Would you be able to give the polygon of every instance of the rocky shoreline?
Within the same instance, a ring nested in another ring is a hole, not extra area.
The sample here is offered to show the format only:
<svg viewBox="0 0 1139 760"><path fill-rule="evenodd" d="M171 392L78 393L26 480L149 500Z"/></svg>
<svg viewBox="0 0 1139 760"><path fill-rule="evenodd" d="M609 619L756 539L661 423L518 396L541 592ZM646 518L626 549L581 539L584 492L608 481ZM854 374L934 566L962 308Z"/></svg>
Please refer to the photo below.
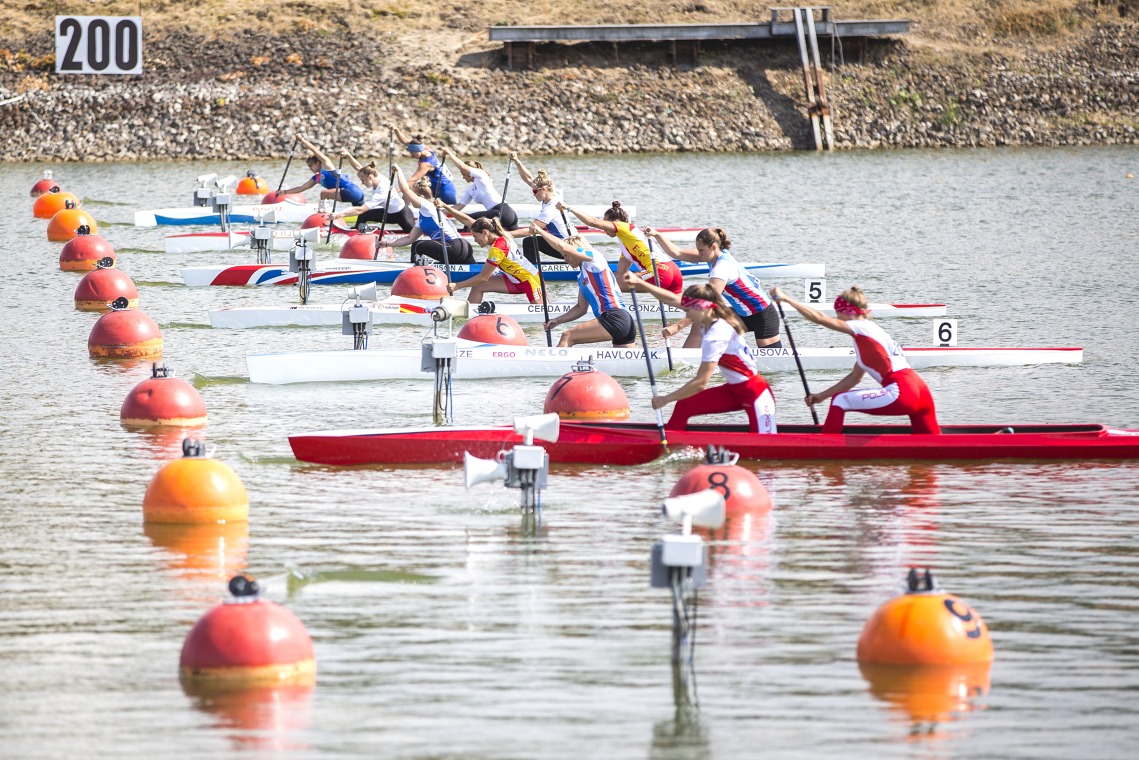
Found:
<svg viewBox="0 0 1139 760"><path fill-rule="evenodd" d="M324 146L346 145L360 155L384 155L389 120L471 155L499 154L513 148L532 153L721 151L778 151L811 147L796 51L727 45L704 54L701 66L683 72L661 62L659 51L642 57L651 62L592 65L564 61L531 71L506 71L487 53L467 65L370 66L361 74L361 61L393 61L393 42L337 53L335 46L316 58L305 52L322 48L311 41L248 36L225 43L179 38L147 44L147 73L138 77L59 77L32 54L10 54L0 62L0 101L17 100L0 106L0 161L100 161L166 159L252 159L287 155L295 132L302 131ZM1103 25L1079 45L1052 52L1029 52L1018 58L990 55L933 64L918 60L903 42L875 43L859 61L838 66L828 84L839 148L1134 144L1139 142L1139 23Z"/></svg>

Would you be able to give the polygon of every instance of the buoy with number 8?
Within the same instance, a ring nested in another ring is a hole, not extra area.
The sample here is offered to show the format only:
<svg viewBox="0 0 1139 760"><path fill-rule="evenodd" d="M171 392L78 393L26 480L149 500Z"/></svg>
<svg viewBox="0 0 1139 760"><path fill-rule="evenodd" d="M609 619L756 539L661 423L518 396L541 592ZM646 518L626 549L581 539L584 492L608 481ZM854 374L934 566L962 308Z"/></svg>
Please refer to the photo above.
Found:
<svg viewBox="0 0 1139 760"><path fill-rule="evenodd" d="M591 361L576 364L571 371L554 382L547 393L544 403L544 413L557 413L561 419L582 420L595 420L602 419L623 420L629 418L630 412L627 394L617 381L606 373L596 370Z"/></svg>
<svg viewBox="0 0 1139 760"><path fill-rule="evenodd" d="M144 522L192 524L199 523L214 523L248 520L249 505L245 487L235 472L225 463L207 456L204 443L187 437L182 445L183 457L169 462L157 472L146 489L143 502Z"/></svg>
<svg viewBox="0 0 1139 760"><path fill-rule="evenodd" d="M311 638L302 622L286 607L259 598L260 588L256 581L243 574L230 579L229 589L234 598L208 611L194 626L186 638L180 656L180 676L183 682L230 687L260 685L310 684L316 681L316 663Z"/></svg>
<svg viewBox="0 0 1139 760"><path fill-rule="evenodd" d="M447 276L441 270L430 266L413 266L405 270L398 275L392 285L391 295L399 297L426 300L438 299L449 295L447 288Z"/></svg>
<svg viewBox="0 0 1139 760"><path fill-rule="evenodd" d="M673 488L669 496L679 496L710 489L720 490L725 499L725 509L729 519L734 514L769 510L772 505L771 498L766 488L753 473L734 463L739 457L721 448L709 446L706 453L706 464L697 466L684 475Z"/></svg>
<svg viewBox="0 0 1139 760"><path fill-rule="evenodd" d="M489 314L477 316L467 321L458 332L458 338L483 343L524 346L528 345L528 341L519 323L508 315L499 315Z"/></svg>
<svg viewBox="0 0 1139 760"><path fill-rule="evenodd" d="M992 662L993 646L986 624L972 608L959 599L938 589L928 568L922 576L915 568L908 573L906 593L881 605L865 624L857 645L858 662L885 665L957 665Z"/></svg>

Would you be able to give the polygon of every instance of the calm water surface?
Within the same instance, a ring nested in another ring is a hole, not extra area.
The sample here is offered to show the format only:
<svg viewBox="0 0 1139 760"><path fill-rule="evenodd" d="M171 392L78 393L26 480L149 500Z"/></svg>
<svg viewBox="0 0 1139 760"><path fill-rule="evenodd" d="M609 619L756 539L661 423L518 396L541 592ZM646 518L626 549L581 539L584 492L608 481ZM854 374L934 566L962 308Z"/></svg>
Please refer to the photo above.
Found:
<svg viewBox="0 0 1139 760"><path fill-rule="evenodd" d="M167 363L197 382L210 411L208 441L241 476L251 496L251 523L196 534L143 528L140 503L148 480L179 448L180 434L142 434L119 427L118 407L147 368L96 364L84 345L95 316L71 309L77 275L57 271L58 244L48 243L27 194L42 166L0 166L4 188L0 437L0 757L298 756L477 757L1132 757L1139 734L1139 557L1139 464L751 465L775 497L774 511L736 523L713 544L709 586L701 595L696 667L700 708L676 704L669 658L669 599L647 585L649 543L668 530L652 506L694 462L682 456L642 468L558 468L551 477L539 526L518 515L516 493L485 485L468 494L456 469L322 468L295 463L285 436L310 429L425 424L430 418L429 382L261 387L244 382L246 352L349 346L335 330L214 331L207 326L210 307L293 302L290 289L185 289L178 266L246 258L232 253L178 258L161 253L163 230L130 227L133 209L185 205L196 173L246 171L247 165L150 164L57 166L57 180L84 199L141 291L141 305L164 329ZM541 159L574 201L636 203L641 224L724 225L745 260L825 262L831 295L857 282L877 301L948 303L964 346L1083 345L1084 365L926 371L943 422L1096 422L1139 428L1135 317L1139 285L1139 178L1139 151L1111 149ZM860 674L853 652L862 624L913 564L924 565L986 617L997 649L989 695L930 721L903 699L881 697ZM177 679L178 650L192 623L221 598L226 576L245 567L307 623L320 668L317 687L210 700L185 694ZM462 383L455 392L457 422L496 423L540 408L549 380ZM796 376L772 376L784 422L807 421ZM932 343L931 320L887 321L884 326L908 346ZM414 344L422 331L408 328L377 333L372 346ZM833 335L800 324L796 337L802 345L842 345ZM648 419L648 383L626 382L636 416ZM317 301L340 301L342 288L316 288ZM283 163L254 166L276 183ZM810 381L822 388L841 373L815 373Z"/></svg>

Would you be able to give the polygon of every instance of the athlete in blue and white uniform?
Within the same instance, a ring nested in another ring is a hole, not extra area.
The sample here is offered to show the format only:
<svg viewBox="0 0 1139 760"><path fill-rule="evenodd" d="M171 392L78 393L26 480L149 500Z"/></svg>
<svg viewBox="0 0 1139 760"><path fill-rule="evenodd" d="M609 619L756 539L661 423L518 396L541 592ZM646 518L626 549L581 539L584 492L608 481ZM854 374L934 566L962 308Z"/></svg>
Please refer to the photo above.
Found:
<svg viewBox="0 0 1139 760"><path fill-rule="evenodd" d="M409 186L400 169L396 166L396 177L406 202L418 211L417 223L408 234L391 241L390 246L395 247L411 244L411 261L415 261L418 256L424 256L440 262L444 261L444 240L447 247L447 261L451 264L476 264L470 241L460 237L457 227L435 206L428 179L422 177L413 187Z"/></svg>
<svg viewBox="0 0 1139 760"><path fill-rule="evenodd" d="M558 250L565 262L578 269L579 296L576 304L566 313L547 322L545 326L546 331L577 319L591 310L595 318L561 333L558 346L565 347L611 340L615 347L630 347L636 344L635 323L620 297L621 292L609 263L580 236L572 236L562 241L535 223L530 226L530 231Z"/></svg>
<svg viewBox="0 0 1139 760"><path fill-rule="evenodd" d="M337 173L334 165L328 157L302 135L297 134L296 139L314 154L306 159L306 164L313 173L312 177L302 185L282 190L280 194L301 193L319 184L323 189L320 194L321 199L333 199L356 206L362 204L365 196L363 190L353 182L346 172Z"/></svg>
<svg viewBox="0 0 1139 760"><path fill-rule="evenodd" d="M453 176L450 171L432 150L426 146L424 135L417 134L409 138L400 128L394 125L389 125L398 140L405 144L408 154L416 159L418 163L415 173L408 179L408 183L414 187L417 181L425 176L429 179L432 195L450 205L457 203L457 196Z"/></svg>

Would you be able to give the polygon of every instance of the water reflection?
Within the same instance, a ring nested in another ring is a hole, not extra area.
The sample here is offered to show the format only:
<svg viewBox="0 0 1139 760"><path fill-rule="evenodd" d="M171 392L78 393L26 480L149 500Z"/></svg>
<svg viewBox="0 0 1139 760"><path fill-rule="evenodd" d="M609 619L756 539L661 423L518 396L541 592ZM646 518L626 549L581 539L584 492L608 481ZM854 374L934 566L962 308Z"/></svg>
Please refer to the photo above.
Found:
<svg viewBox="0 0 1139 760"><path fill-rule="evenodd" d="M226 688L213 684L206 686L183 682L183 691L192 701L194 708L214 718L216 727L224 730L236 750L304 751L310 749L303 732L311 726L311 701L314 685L296 685Z"/></svg>
<svg viewBox="0 0 1139 760"><path fill-rule="evenodd" d="M648 758L655 760L669 760L673 758L688 760L712 757L709 731L702 723L698 708L690 693L695 694L695 670L687 672L689 665L674 663L672 667L672 680L674 711L673 717L654 723Z"/></svg>
<svg viewBox="0 0 1139 760"><path fill-rule="evenodd" d="M147 457L163 462L183 457L182 444L187 437L205 442L207 435L206 430L203 426L191 427L173 427L159 426L142 428L123 426L123 430L128 433L140 452Z"/></svg>
<svg viewBox="0 0 1139 760"><path fill-rule="evenodd" d="M989 693L991 662L962 665L913 667L859 664L861 674L868 683L871 694L886 704L892 716L909 723L911 736L937 736L941 731L941 724L958 719L964 714L984 707L983 699Z"/></svg>
<svg viewBox="0 0 1139 760"><path fill-rule="evenodd" d="M144 523L143 531L153 545L166 551L169 555L165 562L166 569L181 579L209 585L213 590L210 598L216 597L216 582L220 580L224 582L246 567L249 544L249 524L245 520L220 524L178 524Z"/></svg>

